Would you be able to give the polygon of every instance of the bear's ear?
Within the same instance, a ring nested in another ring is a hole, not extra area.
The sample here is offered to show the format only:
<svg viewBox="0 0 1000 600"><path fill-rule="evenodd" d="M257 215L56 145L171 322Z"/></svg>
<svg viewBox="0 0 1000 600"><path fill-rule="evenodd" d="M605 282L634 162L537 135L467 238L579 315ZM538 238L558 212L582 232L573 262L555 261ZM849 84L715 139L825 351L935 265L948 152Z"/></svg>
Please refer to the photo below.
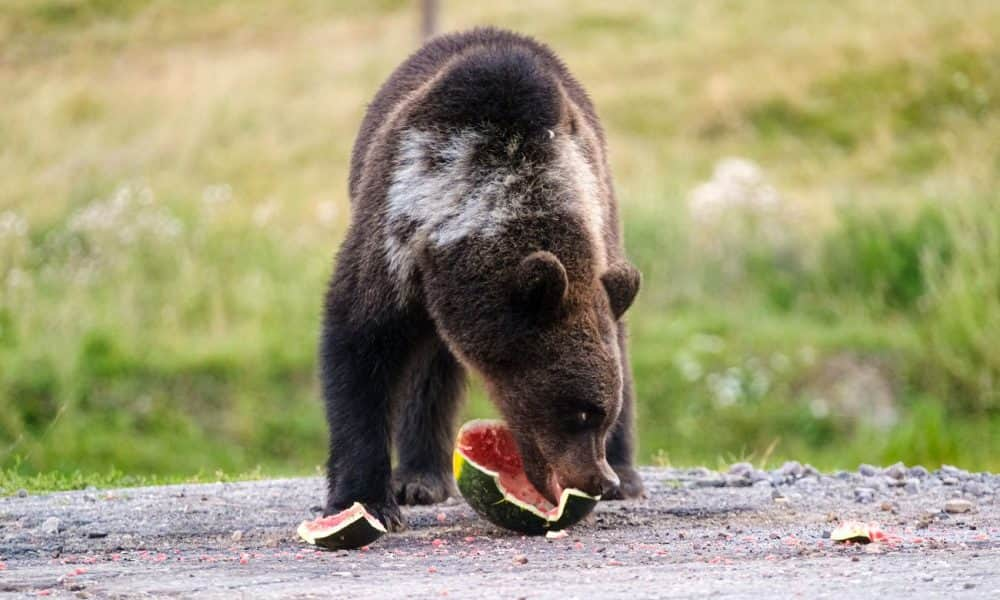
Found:
<svg viewBox="0 0 1000 600"><path fill-rule="evenodd" d="M611 309L615 319L619 319L632 304L639 290L641 279L641 274L634 266L627 262L622 262L614 265L601 276L602 283L607 293Z"/></svg>
<svg viewBox="0 0 1000 600"><path fill-rule="evenodd" d="M554 315L566 297L568 286L568 278L564 266L554 254L546 251L536 251L523 259L517 269L513 293L514 301L518 308L530 314L547 317Z"/></svg>

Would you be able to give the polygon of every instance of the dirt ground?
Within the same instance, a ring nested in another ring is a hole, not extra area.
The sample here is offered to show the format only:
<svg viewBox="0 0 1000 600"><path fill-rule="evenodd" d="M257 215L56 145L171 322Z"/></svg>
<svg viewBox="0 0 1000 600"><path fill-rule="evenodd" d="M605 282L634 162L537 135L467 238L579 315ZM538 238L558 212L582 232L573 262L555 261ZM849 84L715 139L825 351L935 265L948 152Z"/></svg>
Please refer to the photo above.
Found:
<svg viewBox="0 0 1000 600"><path fill-rule="evenodd" d="M405 533L387 535L366 550L319 552L295 539L295 525L316 515L324 491L318 478L27 495L23 493L0 499L0 596L106 597L399 598L537 598L830 597L1000 597L1000 476L968 473L950 467L934 472L897 465L885 469L863 466L856 472L820 475L807 466L790 463L769 473L738 464L727 474L700 469L642 469L650 497L639 502L601 503L593 515L562 539L527 538L499 530L476 516L462 501L404 510L410 526ZM828 536L839 520L878 521L889 539L868 545L833 543Z"/></svg>

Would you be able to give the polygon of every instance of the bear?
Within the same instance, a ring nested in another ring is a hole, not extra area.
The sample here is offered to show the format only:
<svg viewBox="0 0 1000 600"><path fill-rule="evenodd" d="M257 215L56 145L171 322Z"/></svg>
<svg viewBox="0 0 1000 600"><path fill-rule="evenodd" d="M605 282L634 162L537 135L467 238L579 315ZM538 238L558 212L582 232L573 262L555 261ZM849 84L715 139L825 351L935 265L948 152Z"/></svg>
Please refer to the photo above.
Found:
<svg viewBox="0 0 1000 600"><path fill-rule="evenodd" d="M530 481L547 498L556 503L561 489L572 487L608 499L636 498L645 493L634 465L634 401L623 317L639 291L640 273L625 257L603 130L587 93L549 47L529 37L494 27L435 37L402 63L381 87L366 112L352 151L348 187L352 215L324 299L318 363L329 429L326 516L360 501L392 531L405 528L399 505L438 503L457 493L450 469L457 417L469 371L480 375L490 399L511 429Z"/></svg>

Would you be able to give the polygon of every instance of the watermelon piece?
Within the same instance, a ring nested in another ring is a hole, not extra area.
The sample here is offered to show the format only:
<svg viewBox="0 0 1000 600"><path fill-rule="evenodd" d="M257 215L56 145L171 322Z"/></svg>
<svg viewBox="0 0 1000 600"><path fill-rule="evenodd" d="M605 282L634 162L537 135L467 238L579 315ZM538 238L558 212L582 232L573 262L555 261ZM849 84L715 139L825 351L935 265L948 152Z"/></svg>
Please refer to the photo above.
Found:
<svg viewBox="0 0 1000 600"><path fill-rule="evenodd" d="M300 537L308 543L329 549L353 549L367 545L375 541L387 532L383 524L366 510L362 504L355 502L352 506L336 514L318 518L311 521L304 521L299 525L297 532Z"/></svg>
<svg viewBox="0 0 1000 600"><path fill-rule="evenodd" d="M527 534L541 535L551 531L560 531L580 521L593 510L600 499L573 488L563 489L557 507L548 501L529 481L524 471L523 463L510 430L503 422L494 420L474 420L464 425L459 432L454 454L453 469L458 488L469 505L479 514L494 524L507 529Z"/></svg>
<svg viewBox="0 0 1000 600"><path fill-rule="evenodd" d="M830 537L833 542L853 542L863 544L874 542L887 540L887 536L881 529L877 523L865 523L857 521L845 521L832 531Z"/></svg>

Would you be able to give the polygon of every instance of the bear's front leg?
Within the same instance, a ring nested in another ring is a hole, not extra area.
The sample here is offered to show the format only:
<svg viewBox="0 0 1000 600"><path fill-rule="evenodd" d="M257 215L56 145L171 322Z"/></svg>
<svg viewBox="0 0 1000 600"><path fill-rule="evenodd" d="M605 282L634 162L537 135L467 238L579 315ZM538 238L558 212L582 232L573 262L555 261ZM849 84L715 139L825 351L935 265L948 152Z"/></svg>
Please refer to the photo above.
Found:
<svg viewBox="0 0 1000 600"><path fill-rule="evenodd" d="M329 459L327 464L328 494L324 515L334 514L359 501L391 531L404 529L404 521L391 489L390 436L390 394L399 377L411 343L412 325L400 314L363 315L351 294L334 284L328 297L321 340L320 369L330 435Z"/></svg>
<svg viewBox="0 0 1000 600"><path fill-rule="evenodd" d="M641 477L634 467L635 442L634 437L635 403L633 385L626 341L626 329L624 323L619 323L618 338L623 379L622 399L621 410L617 421L609 433L606 449L607 459L620 480L619 486L612 492L604 496L604 500L619 500L646 497L645 489Z"/></svg>

